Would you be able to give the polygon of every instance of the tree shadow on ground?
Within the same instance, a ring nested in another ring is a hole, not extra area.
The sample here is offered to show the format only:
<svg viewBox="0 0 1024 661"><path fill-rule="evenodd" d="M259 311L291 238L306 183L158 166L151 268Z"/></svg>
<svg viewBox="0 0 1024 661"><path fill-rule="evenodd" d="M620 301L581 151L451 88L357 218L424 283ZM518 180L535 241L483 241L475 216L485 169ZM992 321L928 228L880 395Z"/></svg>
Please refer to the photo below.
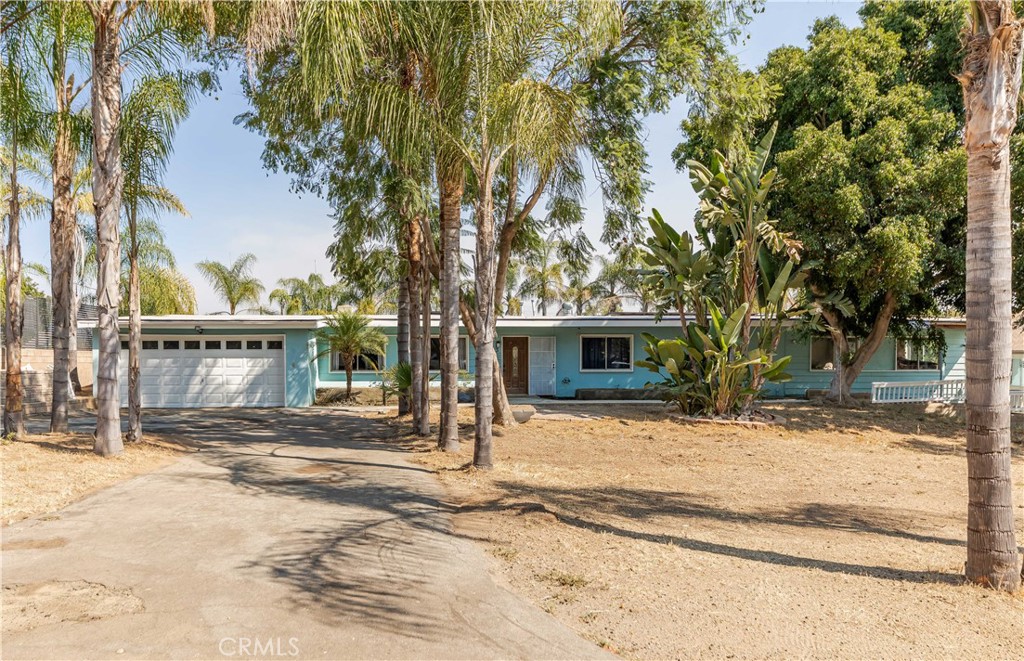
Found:
<svg viewBox="0 0 1024 661"><path fill-rule="evenodd" d="M305 525L281 535L259 556L238 569L261 571L289 587L291 608L306 611L328 625L356 623L369 629L424 640L445 640L449 612L428 613L410 606L418 595L437 589L436 579L452 559L449 511L429 470L408 464L393 452L401 451L385 440L388 436L382 423L350 415L328 413L317 416L244 414L218 422L215 418L191 420L177 432L192 439L203 438L203 450L194 457L225 472L198 472L190 477L228 482L260 499L279 498L290 502L283 507L275 506L272 511L286 511L290 508L315 507L323 525ZM358 451L340 454L337 449Z"/></svg>
<svg viewBox="0 0 1024 661"><path fill-rule="evenodd" d="M508 512L519 514L530 512L550 512L563 524L599 533L662 544L672 544L689 550L778 565L901 581L958 584L963 580L959 575L935 571L913 571L884 566L824 560L780 552L746 548L671 534L631 529L626 522L676 518L680 521L699 519L749 526L753 531L759 526L779 526L891 537L919 543L964 547L964 541L908 531L910 521L890 510L814 503L781 510L761 509L747 512L724 509L691 494L613 487L573 489L540 486L510 481L498 481L495 485L506 493L503 497L464 506L461 511Z"/></svg>

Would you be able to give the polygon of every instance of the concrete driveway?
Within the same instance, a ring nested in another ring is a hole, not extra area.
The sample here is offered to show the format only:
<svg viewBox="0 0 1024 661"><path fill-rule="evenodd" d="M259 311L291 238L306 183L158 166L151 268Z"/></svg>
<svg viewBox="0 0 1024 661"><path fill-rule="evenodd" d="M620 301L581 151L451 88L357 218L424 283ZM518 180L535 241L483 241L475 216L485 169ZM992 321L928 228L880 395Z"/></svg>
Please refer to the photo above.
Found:
<svg viewBox="0 0 1024 661"><path fill-rule="evenodd" d="M382 441L382 424L343 413L308 410L204 411L150 413L145 422L150 429L202 442L204 448L165 468L101 491L53 515L27 520L2 530L5 613L15 601L37 611L47 622L30 629L3 631L2 658L600 658L608 655L525 600L496 585L488 574L488 560L473 542L452 532L440 487L429 472L407 461L402 451Z"/></svg>

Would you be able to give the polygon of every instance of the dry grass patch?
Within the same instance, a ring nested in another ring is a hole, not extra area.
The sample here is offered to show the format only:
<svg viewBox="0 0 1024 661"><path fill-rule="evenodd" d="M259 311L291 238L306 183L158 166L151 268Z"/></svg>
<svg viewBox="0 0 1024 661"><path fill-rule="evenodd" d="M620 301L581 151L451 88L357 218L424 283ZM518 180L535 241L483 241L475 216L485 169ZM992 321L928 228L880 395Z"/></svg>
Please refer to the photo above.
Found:
<svg viewBox="0 0 1024 661"><path fill-rule="evenodd" d="M471 411L462 411L463 452L453 456L431 450L432 442L414 443L396 423L396 436L418 449L417 460L435 469L454 500L457 530L490 547L496 567L515 588L595 642L634 658L754 657L875 658L1006 658L1018 656L1024 628L1024 599L962 584L967 492L963 421L955 411L931 411L923 406L834 408L805 401L765 405L790 421L786 426L757 428L687 424L668 419L669 411L657 404L588 407L578 405L555 407L495 439L496 469L487 473L466 468L472 455ZM1021 494L1024 421L1015 415L1015 485Z"/></svg>
<svg viewBox="0 0 1024 661"><path fill-rule="evenodd" d="M90 435L74 433L33 435L17 441L4 440L0 445L0 515L3 526L30 517L57 511L88 494L139 474L154 470L171 462L184 450L155 435L147 435L147 441L139 444L126 444L124 454L104 459L92 453L93 441Z"/></svg>

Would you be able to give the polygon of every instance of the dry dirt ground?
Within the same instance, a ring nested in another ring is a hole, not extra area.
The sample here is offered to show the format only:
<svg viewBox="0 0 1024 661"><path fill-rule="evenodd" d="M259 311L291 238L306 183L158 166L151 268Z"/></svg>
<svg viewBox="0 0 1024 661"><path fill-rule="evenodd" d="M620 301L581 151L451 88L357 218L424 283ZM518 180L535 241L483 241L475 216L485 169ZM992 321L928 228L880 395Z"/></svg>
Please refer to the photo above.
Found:
<svg viewBox="0 0 1024 661"><path fill-rule="evenodd" d="M838 410L811 403L766 405L789 420L785 427L752 428L686 424L668 419L660 404L566 409L568 419L534 419L496 439L496 468L489 473L465 469L472 452L471 411L464 411L462 454L445 455L418 444L420 462L437 470L452 497L458 530L482 542L494 557L495 570L510 584L587 638L630 658L768 657L867 658L1021 658L1024 629L1024 594L1010 595L962 584L967 493L962 421L954 414L930 412L916 406ZM1021 496L1023 421L1015 420L1015 494ZM406 421L394 422L396 438L408 441ZM1024 531L1024 502L1017 500L1018 531Z"/></svg>
<svg viewBox="0 0 1024 661"><path fill-rule="evenodd" d="M124 454L105 459L92 453L92 437L81 433L29 435L19 441L3 440L0 444L0 522L5 525L27 518L56 511L91 493L136 475L154 470L174 460L183 450L153 435L147 435L148 441L138 444L126 444Z"/></svg>

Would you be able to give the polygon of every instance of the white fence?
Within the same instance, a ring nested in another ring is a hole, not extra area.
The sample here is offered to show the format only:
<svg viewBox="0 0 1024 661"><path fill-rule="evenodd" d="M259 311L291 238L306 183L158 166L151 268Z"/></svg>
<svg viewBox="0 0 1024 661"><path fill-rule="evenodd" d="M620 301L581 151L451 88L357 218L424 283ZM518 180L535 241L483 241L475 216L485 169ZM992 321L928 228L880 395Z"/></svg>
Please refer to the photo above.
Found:
<svg viewBox="0 0 1024 661"><path fill-rule="evenodd" d="M872 395L871 402L876 403L901 403L924 402L963 403L965 399L966 380L947 380L941 381L907 382L877 382L872 384ZM1024 412L1024 388L1011 388L1011 410L1015 412Z"/></svg>

